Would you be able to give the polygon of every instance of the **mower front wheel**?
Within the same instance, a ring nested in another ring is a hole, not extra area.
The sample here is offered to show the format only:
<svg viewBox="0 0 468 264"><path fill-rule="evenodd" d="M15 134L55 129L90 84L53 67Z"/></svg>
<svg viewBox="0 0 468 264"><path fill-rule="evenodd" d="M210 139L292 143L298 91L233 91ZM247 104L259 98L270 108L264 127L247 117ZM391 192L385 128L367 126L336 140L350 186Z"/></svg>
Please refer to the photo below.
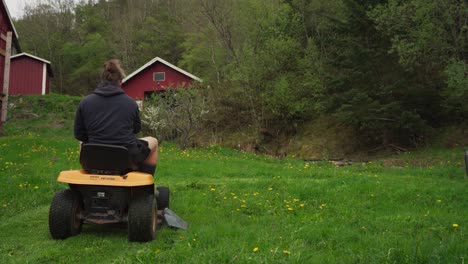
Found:
<svg viewBox="0 0 468 264"><path fill-rule="evenodd" d="M53 198L50 209L49 214L49 227L50 233L53 239L65 239L71 236L77 235L81 232L82 226L82 221L80 213L83 207L82 202L80 198L80 194L76 191L69 189L57 191Z"/></svg>
<svg viewBox="0 0 468 264"><path fill-rule="evenodd" d="M142 194L131 198L128 213L128 240L132 242L145 242L152 241L155 237L157 222L157 205L153 194L144 195Z"/></svg>

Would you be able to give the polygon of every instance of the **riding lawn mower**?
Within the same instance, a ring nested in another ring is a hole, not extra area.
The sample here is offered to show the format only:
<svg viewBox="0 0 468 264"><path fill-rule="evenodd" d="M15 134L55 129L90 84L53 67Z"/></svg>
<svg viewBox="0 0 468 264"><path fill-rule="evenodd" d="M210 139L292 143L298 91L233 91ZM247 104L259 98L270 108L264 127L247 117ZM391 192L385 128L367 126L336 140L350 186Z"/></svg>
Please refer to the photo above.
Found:
<svg viewBox="0 0 468 264"><path fill-rule="evenodd" d="M58 181L69 185L68 189L58 191L53 198L49 213L49 230L53 239L65 239L80 233L84 224L104 224L127 223L128 241L143 242L152 241L155 237L156 231L159 226L166 225L176 228L187 229L187 223L175 214L169 207L169 187L155 187L153 175L132 170L131 160L127 148L120 146L97 144L83 144L80 155L81 170L75 170L63 171L59 174Z"/></svg>

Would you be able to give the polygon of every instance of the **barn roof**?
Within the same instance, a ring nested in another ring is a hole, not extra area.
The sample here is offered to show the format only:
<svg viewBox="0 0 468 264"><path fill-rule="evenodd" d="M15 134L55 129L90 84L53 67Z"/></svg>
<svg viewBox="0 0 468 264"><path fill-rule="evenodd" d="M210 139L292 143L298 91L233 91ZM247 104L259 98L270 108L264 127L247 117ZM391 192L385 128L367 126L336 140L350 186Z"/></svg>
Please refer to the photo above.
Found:
<svg viewBox="0 0 468 264"><path fill-rule="evenodd" d="M51 62L39 57L32 55L28 53L23 53L17 54L10 57L12 59L25 56L42 62L47 64L47 69L51 77L53 74L51 66Z"/></svg>
<svg viewBox="0 0 468 264"><path fill-rule="evenodd" d="M48 61L39 57L32 55L28 53L23 53L25 52L15 55L11 56L11 59L22 56L27 56L32 58L43 62L49 64L51 64L50 61Z"/></svg>
<svg viewBox="0 0 468 264"><path fill-rule="evenodd" d="M197 82L202 82L202 79L201 79L196 76L189 73L170 63L158 57L156 57L150 61L132 73L127 76L122 82L124 83L145 69L157 62L159 62L183 74L189 77L194 80L199 81Z"/></svg>
<svg viewBox="0 0 468 264"><path fill-rule="evenodd" d="M18 34L15 27L12 19L7 6L4 0L2 0L3 6L4 6L10 23L14 32L16 38L19 38Z"/></svg>

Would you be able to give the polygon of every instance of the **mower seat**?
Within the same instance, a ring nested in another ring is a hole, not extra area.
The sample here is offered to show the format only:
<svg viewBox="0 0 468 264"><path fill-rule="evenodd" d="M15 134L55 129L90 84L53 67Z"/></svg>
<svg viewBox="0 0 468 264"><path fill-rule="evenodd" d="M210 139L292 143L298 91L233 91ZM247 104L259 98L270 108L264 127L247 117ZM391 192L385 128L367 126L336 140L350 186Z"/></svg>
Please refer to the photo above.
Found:
<svg viewBox="0 0 468 264"><path fill-rule="evenodd" d="M127 148L122 146L111 145L101 144L83 144L81 149L80 156L80 163L83 169L88 173L93 174L116 175L123 175L131 171L131 162L130 155Z"/></svg>

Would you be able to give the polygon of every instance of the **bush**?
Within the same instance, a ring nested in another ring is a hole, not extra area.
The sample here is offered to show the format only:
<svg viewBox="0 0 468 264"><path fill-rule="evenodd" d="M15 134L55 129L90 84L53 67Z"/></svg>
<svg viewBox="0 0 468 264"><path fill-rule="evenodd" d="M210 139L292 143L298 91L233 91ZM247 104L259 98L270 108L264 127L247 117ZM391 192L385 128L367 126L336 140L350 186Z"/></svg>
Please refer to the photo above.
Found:
<svg viewBox="0 0 468 264"><path fill-rule="evenodd" d="M145 101L144 108L142 114L142 122L145 127L157 134L160 139L174 139L179 145L182 150L188 147L193 143L194 136L201 131L204 119L208 112L206 104L206 99L201 88L179 89L171 88L153 96L149 100Z"/></svg>

